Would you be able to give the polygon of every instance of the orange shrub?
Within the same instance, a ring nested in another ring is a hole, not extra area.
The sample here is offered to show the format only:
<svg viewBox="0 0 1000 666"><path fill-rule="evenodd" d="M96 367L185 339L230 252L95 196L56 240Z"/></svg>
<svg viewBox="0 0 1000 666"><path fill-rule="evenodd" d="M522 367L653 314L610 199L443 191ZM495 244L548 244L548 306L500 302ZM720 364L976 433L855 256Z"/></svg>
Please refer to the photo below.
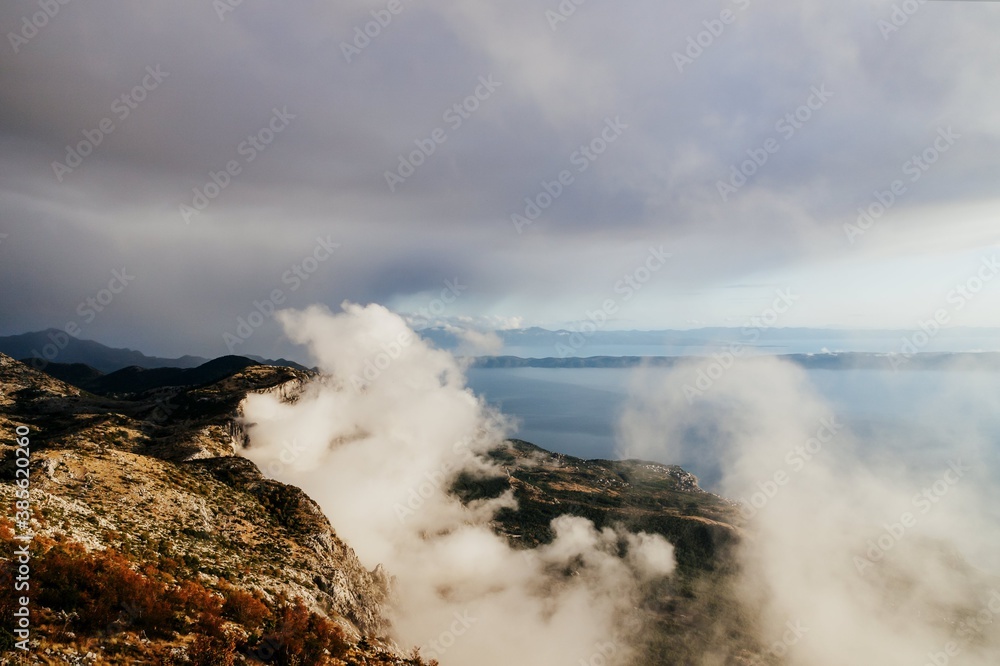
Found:
<svg viewBox="0 0 1000 666"><path fill-rule="evenodd" d="M226 632L219 636L213 637L201 635L195 639L188 651L188 655L192 666L233 666L236 661L237 653L236 649L237 645L236 638L230 633Z"/></svg>
<svg viewBox="0 0 1000 666"><path fill-rule="evenodd" d="M133 570L125 558L109 550L88 553L78 544L72 543L53 547L33 561L33 581L38 583L40 604L51 609L77 613L76 625L84 631L105 630L120 623L161 634L169 631L175 623L174 614L168 599L166 586Z"/></svg>
<svg viewBox="0 0 1000 666"><path fill-rule="evenodd" d="M259 628L270 615L270 611L260 599L249 593L234 587L224 586L221 590L225 600L222 610L223 616L251 630Z"/></svg>
<svg viewBox="0 0 1000 666"><path fill-rule="evenodd" d="M259 660L284 666L324 664L326 651L332 657L337 658L345 656L350 646L347 642L341 629L329 620L309 610L299 598L290 603L285 602L277 610L275 632L264 638L257 650L251 650L249 655Z"/></svg>
<svg viewBox="0 0 1000 666"><path fill-rule="evenodd" d="M223 599L210 591L198 582L189 580L183 582L172 595L176 605L186 614L195 619L197 628L202 632L212 636L220 636L222 621L221 612L223 605Z"/></svg>

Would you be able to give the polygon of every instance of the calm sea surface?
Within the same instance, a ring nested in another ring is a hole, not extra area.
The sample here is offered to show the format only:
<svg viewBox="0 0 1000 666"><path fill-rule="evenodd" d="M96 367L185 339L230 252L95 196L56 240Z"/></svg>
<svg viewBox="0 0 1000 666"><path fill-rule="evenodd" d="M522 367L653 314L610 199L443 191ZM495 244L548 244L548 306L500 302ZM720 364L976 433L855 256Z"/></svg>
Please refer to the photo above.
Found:
<svg viewBox="0 0 1000 666"><path fill-rule="evenodd" d="M945 449L957 443L967 445L980 462L1000 471L1000 373L924 371L896 372L888 370L809 370L808 377L832 409L868 447L870 456L897 457L910 466L939 466ZM627 398L631 369L567 369L513 368L505 369L473 369L468 372L471 389L520 422L517 436L550 450L585 458L616 458L615 427ZM661 460L686 466L710 487L717 472L702 460Z"/></svg>

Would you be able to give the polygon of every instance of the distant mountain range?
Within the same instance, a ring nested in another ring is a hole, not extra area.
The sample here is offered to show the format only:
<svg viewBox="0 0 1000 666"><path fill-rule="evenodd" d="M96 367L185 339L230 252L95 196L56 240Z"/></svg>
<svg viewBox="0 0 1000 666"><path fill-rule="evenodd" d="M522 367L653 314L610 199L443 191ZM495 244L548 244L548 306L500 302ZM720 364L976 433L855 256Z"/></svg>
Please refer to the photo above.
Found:
<svg viewBox="0 0 1000 666"><path fill-rule="evenodd" d="M834 351L888 351L899 348L901 339L913 335L913 330L856 330L813 328L781 328L762 325L747 327L710 327L680 330L607 330L586 321L575 330L550 330L537 327L495 331L506 348L556 349L558 345L567 346L577 356L585 356L587 348L595 346L639 346L683 349L721 347L739 343L765 350L770 347L787 348L791 342L804 347L795 351L822 351L825 346ZM951 351L989 350L1000 351L1000 328L953 328L937 331L933 337L936 343L946 343ZM422 337L445 349L461 348L463 341L453 327L430 327L418 331ZM580 349L579 340L583 340L586 345Z"/></svg>
<svg viewBox="0 0 1000 666"><path fill-rule="evenodd" d="M1000 352L919 353L907 356L859 352L830 353L813 354L786 354L776 356L808 369L840 370L844 369L909 370L953 369L957 366L977 370L1000 371ZM525 358L514 356L478 357L473 363L473 367L486 368L627 368L643 366L654 367L673 367L681 363L701 360L706 364L720 361L712 357L673 356L669 357L615 356ZM751 362L755 359L768 358L761 356L751 356L741 360Z"/></svg>
<svg viewBox="0 0 1000 666"><path fill-rule="evenodd" d="M163 368L192 369L208 363L210 359L188 355L177 358L152 357L135 350L109 347L95 341L76 338L58 329L48 329L43 331L0 337L0 353L22 360L38 370L48 371L48 366L52 364L70 365L83 364L102 374L112 373L130 367L145 369ZM271 360L251 356L245 358L262 364L289 367L306 370L303 365L284 359ZM88 371L83 368L65 368L57 371L66 374L60 378L75 384L65 377L73 377L85 382Z"/></svg>
<svg viewBox="0 0 1000 666"><path fill-rule="evenodd" d="M272 360L256 356L226 356L212 360L191 355L174 358L153 357L136 350L109 347L95 341L75 338L56 328L0 338L0 353L22 360L32 367L77 387L99 395L133 394L168 386L195 386L214 382L252 365L282 366L308 372L312 369L284 358ZM780 357L809 369L890 369L927 370L953 368L955 363L965 361L964 368L1000 372L1000 352L924 352L905 356L878 352L781 353ZM584 356L584 347L579 355L560 357L481 356L473 360L473 366L481 368L625 368L642 366L671 367L695 354L670 356L602 355ZM688 331L597 331L587 339L588 344L629 347L642 345L698 348L703 355L706 345L717 344L721 354L730 346L725 343L740 339L740 329L713 328ZM896 340L900 331L837 331L818 329L768 329L757 345L781 347L781 340L795 339ZM506 346L521 349L545 349L567 339L572 332L530 328L499 332ZM419 330L420 335L440 348L453 349L461 343L451 331L438 328ZM950 334L968 339L994 340L1000 337L1000 329L954 329ZM701 356L708 364L713 356Z"/></svg>

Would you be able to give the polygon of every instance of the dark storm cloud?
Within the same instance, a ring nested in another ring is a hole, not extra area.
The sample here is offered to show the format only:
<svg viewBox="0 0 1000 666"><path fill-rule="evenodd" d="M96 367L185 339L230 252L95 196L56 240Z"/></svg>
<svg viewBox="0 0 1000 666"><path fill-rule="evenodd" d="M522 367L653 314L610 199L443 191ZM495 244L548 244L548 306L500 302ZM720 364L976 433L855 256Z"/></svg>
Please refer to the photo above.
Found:
<svg viewBox="0 0 1000 666"><path fill-rule="evenodd" d="M931 145L938 127L952 126L963 138L905 201L905 206L971 201L995 196L997 119L982 110L995 106L996 7L929 2L886 40L876 24L892 7L858 2L796 7L770 0L706 3L585 4L553 30L545 13L559 3L401 2L401 10L347 60L344 48L386 3L275 5L246 0L220 18L212 2L64 4L26 42L14 38L40 9L36 2L8 2L0 11L5 53L0 61L0 206L0 274L8 286L0 297L4 333L63 324L114 269L135 266L137 278L85 333L165 351L217 351L222 335L253 303L283 285L281 276L329 234L342 248L289 298L290 306L343 300L403 302L457 276L471 284L465 313L504 302L512 315L600 293L609 278L635 260L636 248L670 239L690 251L677 254L673 285L712 286L764 269L847 252L840 228L877 188L886 188L909 156ZM773 136L781 148L729 201L721 201L717 182ZM510 221L566 170L574 176L544 213L519 235ZM833 94L793 135L783 139L775 123L804 104L814 89L826 86ZM114 128L79 166L57 175L51 162L68 160L66 148L94 135L103 122ZM628 127L583 170L574 157L616 119ZM430 140L434 152L390 191L386 176ZM710 43L679 72L674 56L688 49L691 39ZM599 244L609 276L579 258ZM205 210L184 220L180 205L193 206L217 187ZM724 9L734 17L717 36L704 37ZM248 345L270 345L277 331L269 325Z"/></svg>

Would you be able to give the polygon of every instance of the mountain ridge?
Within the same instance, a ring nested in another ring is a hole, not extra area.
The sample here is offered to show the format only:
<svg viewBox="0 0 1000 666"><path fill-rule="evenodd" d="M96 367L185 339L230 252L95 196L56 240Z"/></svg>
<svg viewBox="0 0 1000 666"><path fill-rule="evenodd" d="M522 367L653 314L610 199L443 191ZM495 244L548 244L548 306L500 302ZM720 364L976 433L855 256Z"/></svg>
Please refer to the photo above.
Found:
<svg viewBox="0 0 1000 666"><path fill-rule="evenodd" d="M223 356L192 368L145 368L138 366L130 366L105 374L85 364L70 364L48 363L43 372L77 387L99 395L108 396L114 394L134 394L166 387L196 386L213 383L251 366L265 365L246 357L236 356Z"/></svg>
<svg viewBox="0 0 1000 666"><path fill-rule="evenodd" d="M193 369L208 363L211 359L190 355L173 358L149 356L140 351L126 348L114 348L96 341L74 337L59 329L51 328L45 330L0 337L0 352L16 359L24 360L36 370L43 370L51 363L72 364L84 364L106 374L132 366L148 369L168 368ZM286 359L271 360L256 356L245 356L251 360L267 365L281 365L306 370L304 366Z"/></svg>
<svg viewBox="0 0 1000 666"><path fill-rule="evenodd" d="M30 432L31 515L35 653L53 651L75 664L87 651L102 657L94 663L166 663L204 648L216 656L263 649L297 616L329 639L327 647L353 654L359 664L417 664L384 637L388 624L383 610L389 583L383 571L365 569L349 546L342 542L318 506L299 489L265 478L252 462L236 453L247 439L240 420L242 401L249 392L293 393L309 376L291 368L251 365L210 386L170 388L131 401L95 396L0 353L0 430L12 432L20 425ZM51 568L81 567L81 581L93 566L111 572L123 556L139 574L122 573L124 580L156 591L160 624L149 625L122 600L108 599L106 585L56 593L64 576ZM0 495L6 503L15 500L15 443L5 438L0 444ZM91 598L107 607L108 626L95 626L71 600ZM0 650L11 649L10 621L0 627ZM10 543L14 526L6 517L0 523L0 539ZM257 610L252 615L224 609L232 599ZM13 560L2 560L0 578L9 575ZM296 651L287 639L272 651Z"/></svg>

